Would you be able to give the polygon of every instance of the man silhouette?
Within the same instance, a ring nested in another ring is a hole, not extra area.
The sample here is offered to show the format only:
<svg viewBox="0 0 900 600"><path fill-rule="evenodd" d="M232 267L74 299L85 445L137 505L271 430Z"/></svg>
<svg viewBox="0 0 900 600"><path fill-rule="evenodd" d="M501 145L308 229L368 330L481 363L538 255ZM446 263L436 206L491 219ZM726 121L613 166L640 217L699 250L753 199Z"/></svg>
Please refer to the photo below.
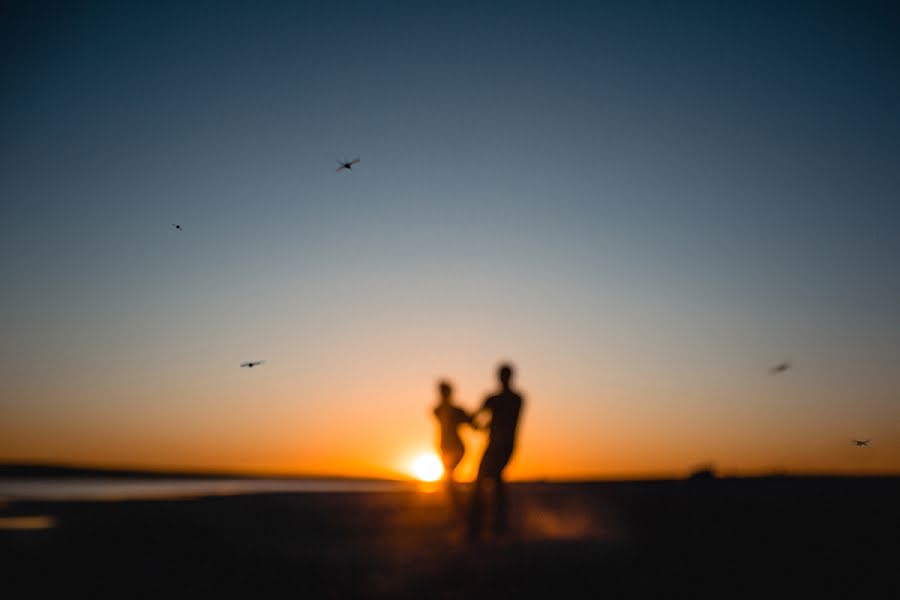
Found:
<svg viewBox="0 0 900 600"><path fill-rule="evenodd" d="M490 422L485 426L489 428L489 441L481 461L473 492L470 510L468 535L471 540L477 539L481 532L487 479L493 483L493 531L499 535L507 530L507 519L506 500L502 472L512 455L515 446L517 426L523 403L522 397L511 389L510 382L513 372L511 365L503 364L498 371L501 388L500 392L487 398L477 413L491 412Z"/></svg>

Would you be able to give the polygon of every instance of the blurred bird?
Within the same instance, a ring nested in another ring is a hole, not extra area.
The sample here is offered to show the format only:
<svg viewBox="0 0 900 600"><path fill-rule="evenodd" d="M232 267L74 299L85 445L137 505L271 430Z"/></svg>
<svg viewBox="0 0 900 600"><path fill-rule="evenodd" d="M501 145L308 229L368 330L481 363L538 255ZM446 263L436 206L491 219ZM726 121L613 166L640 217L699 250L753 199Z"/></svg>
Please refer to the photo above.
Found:
<svg viewBox="0 0 900 600"><path fill-rule="evenodd" d="M871 440L870 439L862 440L857 440L853 439L850 443L854 444L859 447L869 447L868 444Z"/></svg>
<svg viewBox="0 0 900 600"><path fill-rule="evenodd" d="M360 162L360 159L358 157L348 162L345 158L343 161L339 160L337 161L340 165L336 170L337 173L345 169L348 170L352 170L352 165Z"/></svg>
<svg viewBox="0 0 900 600"><path fill-rule="evenodd" d="M263 360L258 360L260 361L253 361L245 362L240 365L241 367L252 368L256 366L264 364L267 361Z"/></svg>
<svg viewBox="0 0 900 600"><path fill-rule="evenodd" d="M181 225L172 223L171 225L175 230L179 231L183 231L183 229Z"/></svg>
<svg viewBox="0 0 900 600"><path fill-rule="evenodd" d="M784 362L779 364L772 367L769 372L773 375L776 375L784 372L791 368L791 364L788 362Z"/></svg>

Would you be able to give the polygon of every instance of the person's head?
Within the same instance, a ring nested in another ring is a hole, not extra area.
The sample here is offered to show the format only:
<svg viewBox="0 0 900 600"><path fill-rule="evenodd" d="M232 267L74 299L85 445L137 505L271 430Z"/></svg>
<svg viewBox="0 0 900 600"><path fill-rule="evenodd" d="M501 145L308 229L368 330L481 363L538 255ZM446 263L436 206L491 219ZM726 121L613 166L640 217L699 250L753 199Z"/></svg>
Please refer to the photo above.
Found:
<svg viewBox="0 0 900 600"><path fill-rule="evenodd" d="M452 386L449 382L445 380L441 380L438 386L439 390L440 398L442 402L449 402L452 395Z"/></svg>
<svg viewBox="0 0 900 600"><path fill-rule="evenodd" d="M507 363L500 364L498 371L498 377L503 388L506 389L510 387L510 381L512 377L513 373L513 369L511 365Z"/></svg>

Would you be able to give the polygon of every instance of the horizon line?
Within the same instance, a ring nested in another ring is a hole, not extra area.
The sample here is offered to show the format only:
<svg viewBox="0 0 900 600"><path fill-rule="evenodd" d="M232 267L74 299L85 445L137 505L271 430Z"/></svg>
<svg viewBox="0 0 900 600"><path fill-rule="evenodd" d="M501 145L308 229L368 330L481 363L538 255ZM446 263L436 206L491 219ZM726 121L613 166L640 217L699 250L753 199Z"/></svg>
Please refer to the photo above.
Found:
<svg viewBox="0 0 900 600"><path fill-rule="evenodd" d="M6 471L68 471L73 476L78 476L78 471L82 471L84 476L108 474L121 476L128 475L150 477L292 479L392 481L422 483L413 477L398 473L394 476L373 476L307 472L271 471L260 469L228 469L185 467L154 467L101 463L77 463L44 460L22 461L8 461L0 459L0 477L16 476ZM721 471L711 468L711 479L726 480L764 478L893 478L900 477L900 471L854 471L817 469L807 470L772 469L742 472L733 470ZM628 475L595 475L554 477L550 476L537 476L510 479L509 483L585 483L663 481L683 481L704 470L694 468L680 474L664 472L638 472ZM459 483L469 483L465 479Z"/></svg>

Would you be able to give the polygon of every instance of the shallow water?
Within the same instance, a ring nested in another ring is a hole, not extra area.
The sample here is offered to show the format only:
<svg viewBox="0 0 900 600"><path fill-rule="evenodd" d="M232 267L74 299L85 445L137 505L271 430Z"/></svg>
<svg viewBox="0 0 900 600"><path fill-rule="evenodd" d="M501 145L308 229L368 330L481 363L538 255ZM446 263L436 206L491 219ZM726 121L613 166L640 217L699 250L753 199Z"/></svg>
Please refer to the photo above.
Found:
<svg viewBox="0 0 900 600"><path fill-rule="evenodd" d="M0 517L0 530L41 530L53 528L56 524L56 520L54 517L45 515L22 516Z"/></svg>
<svg viewBox="0 0 900 600"><path fill-rule="evenodd" d="M405 482L315 479L299 480L257 479L151 479L94 478L84 479L61 478L9 479L0 481L0 502L25 501L95 501L150 500L265 493L391 492L411 490L411 484Z"/></svg>

